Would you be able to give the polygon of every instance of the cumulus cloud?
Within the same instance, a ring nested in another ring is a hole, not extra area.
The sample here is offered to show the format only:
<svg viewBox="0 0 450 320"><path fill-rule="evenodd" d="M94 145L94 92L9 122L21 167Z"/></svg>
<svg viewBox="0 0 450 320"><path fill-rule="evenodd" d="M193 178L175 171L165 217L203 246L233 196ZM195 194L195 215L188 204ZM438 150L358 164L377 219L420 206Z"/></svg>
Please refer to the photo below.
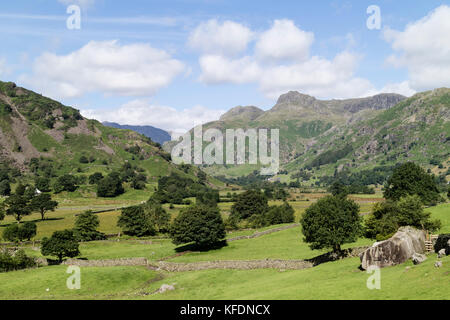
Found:
<svg viewBox="0 0 450 320"><path fill-rule="evenodd" d="M289 90L296 90L322 98L343 98L367 96L377 91L368 80L359 78L354 75L360 59L359 55L345 51L338 54L331 60L316 56L310 56L310 50L314 40L314 34L300 29L291 20L275 20L270 29L263 32L256 37L253 55L246 55L242 57L228 57L220 54L210 55L205 54L198 59L201 70L200 81L208 84L231 83L235 84L252 83L258 84L262 92L268 97L274 99Z"/></svg>
<svg viewBox="0 0 450 320"><path fill-rule="evenodd" d="M271 28L261 34L256 44L255 49L256 54L260 59L275 60L282 60L286 59L291 60L306 60L309 56L310 47L314 40L314 33L304 31L295 26L294 21L283 19L285 20L275 20Z"/></svg>
<svg viewBox="0 0 450 320"><path fill-rule="evenodd" d="M211 84L226 83L242 84L257 81L262 71L258 63L248 56L237 59L232 59L218 55L206 55L201 57L200 58L199 63L202 70L202 74L200 78L202 82Z"/></svg>
<svg viewBox="0 0 450 320"><path fill-rule="evenodd" d="M202 23L192 31L188 39L188 46L203 53L208 54L234 55L246 50L248 43L253 38L253 33L250 29L243 25L232 21L225 21L221 23L214 19Z"/></svg>
<svg viewBox="0 0 450 320"><path fill-rule="evenodd" d="M185 70L184 63L172 58L166 51L156 49L145 43L138 43L126 45L120 45L118 41L91 41L82 48L67 55L57 55L53 53L44 53L36 59L33 65L33 74L22 76L22 81L37 88L42 92L55 98L71 98L78 97L91 92L100 92L105 94L131 96L150 96L169 84L175 77Z"/></svg>
<svg viewBox="0 0 450 320"><path fill-rule="evenodd" d="M417 93L417 91L411 88L409 82L410 81L402 81L404 82L396 83L389 83L384 86L380 91L380 92L389 93L396 93L409 97Z"/></svg>
<svg viewBox="0 0 450 320"><path fill-rule="evenodd" d="M391 43L393 49L397 53L390 56L387 61L391 64L397 67L406 67L409 73L410 80L409 83L412 88L416 90L425 90L445 86L450 86L450 7L445 5L437 8L425 17L407 25L403 31L399 31L388 28L384 31L384 36L385 40Z"/></svg>
<svg viewBox="0 0 450 320"><path fill-rule="evenodd" d="M128 102L116 109L110 110L81 110L82 115L88 118L92 118L103 121L117 122L121 124L136 125L149 125L163 129L172 133L174 139L183 134L198 124L205 123L216 120L226 111L222 110L214 110L201 106L197 106L179 111L172 107L155 105L145 99L139 99Z"/></svg>

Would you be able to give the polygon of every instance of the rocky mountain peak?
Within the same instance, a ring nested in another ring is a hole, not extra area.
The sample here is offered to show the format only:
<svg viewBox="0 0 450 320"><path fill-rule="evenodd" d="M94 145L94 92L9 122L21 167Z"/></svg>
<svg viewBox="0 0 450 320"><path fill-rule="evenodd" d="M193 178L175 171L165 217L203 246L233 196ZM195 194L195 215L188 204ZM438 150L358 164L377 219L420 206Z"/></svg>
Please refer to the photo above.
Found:
<svg viewBox="0 0 450 320"><path fill-rule="evenodd" d="M233 108L224 114L220 117L220 121L224 121L236 119L238 118L241 119L253 120L260 116L260 115L264 113L264 111L254 106L238 106L234 108Z"/></svg>
<svg viewBox="0 0 450 320"><path fill-rule="evenodd" d="M280 96L277 102L277 104L285 104L298 105L307 106L313 104L316 100L314 97L300 93L297 91L289 91L289 92Z"/></svg>

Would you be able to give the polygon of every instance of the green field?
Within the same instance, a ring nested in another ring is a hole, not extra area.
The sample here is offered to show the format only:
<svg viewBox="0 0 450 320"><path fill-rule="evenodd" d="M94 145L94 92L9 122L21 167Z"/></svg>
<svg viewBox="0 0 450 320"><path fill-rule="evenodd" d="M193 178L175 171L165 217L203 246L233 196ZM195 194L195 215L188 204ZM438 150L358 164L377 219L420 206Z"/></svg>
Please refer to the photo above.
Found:
<svg viewBox="0 0 450 320"><path fill-rule="evenodd" d="M161 271L155 272L142 267L81 267L81 290L70 290L66 288L66 281L69 276L66 272L67 266L52 266L34 269L0 274L0 299L202 299L382 299L448 299L450 295L450 257L443 258L443 268L435 268L436 254L430 254L424 263L416 266L410 261L402 265L381 269L381 290L369 290L366 285L369 274L359 270L359 258L349 258L334 262L325 263L310 269L289 271L269 269L251 270L211 270L171 273ZM222 249L205 252L193 252L168 260L172 262L189 262L231 260L252 260L275 259L295 260L312 258L325 252L311 249L303 242L300 227L290 229L255 238L235 241ZM153 239L151 244L143 240L129 240L83 243L80 247L83 259L91 260L121 258L144 257L155 262L160 259L174 256L176 247L167 239ZM450 203L429 208L433 217L441 219L443 223L442 233L450 230ZM160 294L152 294L163 284L175 284L176 290ZM348 244L344 247L368 245L374 242L367 239L361 239L356 243ZM36 257L41 255L36 248L26 247L27 253ZM252 233L257 230L248 230L229 234L229 237Z"/></svg>

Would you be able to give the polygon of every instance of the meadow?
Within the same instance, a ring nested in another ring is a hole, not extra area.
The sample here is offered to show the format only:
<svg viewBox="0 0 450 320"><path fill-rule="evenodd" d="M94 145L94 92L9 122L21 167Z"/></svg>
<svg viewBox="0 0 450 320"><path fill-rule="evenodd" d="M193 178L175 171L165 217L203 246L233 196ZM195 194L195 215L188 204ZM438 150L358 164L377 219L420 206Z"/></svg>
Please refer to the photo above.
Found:
<svg viewBox="0 0 450 320"><path fill-rule="evenodd" d="M353 299L448 299L450 295L450 257L443 258L443 268L435 268L436 254L429 254L425 262L416 266L410 261L402 265L381 269L381 290L369 290L366 285L369 274L359 270L359 258L350 258L322 264L313 268L301 270L281 270L271 269L249 270L208 270L173 273L162 271L157 272L143 267L81 267L82 283L80 290L70 290L66 288L67 266L51 266L0 274L0 299L180 299ZM227 247L206 252L190 252L178 257L172 257L177 253L175 245L168 239L133 240L129 239L84 243L80 244L81 258L91 260L120 258L143 257L155 262L163 258L170 262L194 262L207 261L276 259L295 260L312 258L326 252L322 250L312 250L302 241L301 227L297 227L255 238L230 242ZM441 232L448 232L450 227L450 203L428 208L434 218L439 218L444 223ZM163 293L153 294L163 284L174 284L176 290ZM350 247L370 245L373 241L361 238L355 243L344 245ZM228 237L269 229L264 228L259 230L247 230L229 234ZM29 245L26 249L28 254L38 257L40 252Z"/></svg>

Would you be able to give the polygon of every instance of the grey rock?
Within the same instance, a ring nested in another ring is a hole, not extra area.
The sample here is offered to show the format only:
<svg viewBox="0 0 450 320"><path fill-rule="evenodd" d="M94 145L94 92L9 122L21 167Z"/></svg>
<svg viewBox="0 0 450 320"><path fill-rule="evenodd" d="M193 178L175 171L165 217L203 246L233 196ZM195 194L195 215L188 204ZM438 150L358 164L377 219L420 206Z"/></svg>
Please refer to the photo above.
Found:
<svg viewBox="0 0 450 320"><path fill-rule="evenodd" d="M435 266L437 268L441 268L443 264L442 261L436 261Z"/></svg>
<svg viewBox="0 0 450 320"><path fill-rule="evenodd" d="M369 266L386 267L401 264L412 258L415 253L423 254L425 251L425 244L426 236L425 231L416 229L408 226L400 228L392 238L384 241L375 243L372 247L369 248L360 255L361 265L362 269L367 270Z"/></svg>
<svg viewBox="0 0 450 320"><path fill-rule="evenodd" d="M420 264L426 260L427 260L427 257L425 255L417 253L414 253L412 257L412 260L415 265L416 265Z"/></svg>
<svg viewBox="0 0 450 320"><path fill-rule="evenodd" d="M173 285L171 285L163 284L158 291L158 293L163 293L168 291L172 291L175 290L175 286Z"/></svg>

